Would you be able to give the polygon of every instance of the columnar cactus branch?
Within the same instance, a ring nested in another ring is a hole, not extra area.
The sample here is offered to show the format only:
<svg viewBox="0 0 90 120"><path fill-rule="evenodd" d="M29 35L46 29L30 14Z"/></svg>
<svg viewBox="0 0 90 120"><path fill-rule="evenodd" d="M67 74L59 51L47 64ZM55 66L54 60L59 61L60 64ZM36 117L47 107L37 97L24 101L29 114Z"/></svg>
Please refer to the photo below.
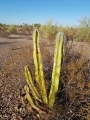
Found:
<svg viewBox="0 0 90 120"><path fill-rule="evenodd" d="M25 73L27 84L29 85L30 89L32 92L32 94L35 100L40 100L40 95L37 90L35 86L34 85L33 81L32 80L31 73L29 71L27 66L25 66Z"/></svg>
<svg viewBox="0 0 90 120"><path fill-rule="evenodd" d="M54 56L54 61L52 75L52 80L51 87L49 95L49 106L52 107L55 101L56 94L57 94L60 81L60 75L61 67L62 57L63 53L62 55L63 49L63 39L62 34L61 36L58 32L56 39L56 46Z"/></svg>
<svg viewBox="0 0 90 120"><path fill-rule="evenodd" d="M39 109L34 103L31 96L30 97L29 88L28 86L25 86L24 89L26 92L26 97L30 104L31 104L32 108L33 108L39 112L41 114L45 113Z"/></svg>
<svg viewBox="0 0 90 120"><path fill-rule="evenodd" d="M35 30L33 33L33 39L34 49L33 54L35 69L36 81L39 87L39 91L41 96L44 103L47 104L48 100L47 102L47 95L45 85L44 76L43 71L43 67L41 59L41 56L39 44L39 31Z"/></svg>

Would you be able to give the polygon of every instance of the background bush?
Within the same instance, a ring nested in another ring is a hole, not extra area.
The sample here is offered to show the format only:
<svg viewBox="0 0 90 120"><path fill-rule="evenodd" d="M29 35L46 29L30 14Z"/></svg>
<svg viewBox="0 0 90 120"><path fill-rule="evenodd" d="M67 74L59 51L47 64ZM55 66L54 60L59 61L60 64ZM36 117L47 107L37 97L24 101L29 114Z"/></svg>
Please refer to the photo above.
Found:
<svg viewBox="0 0 90 120"><path fill-rule="evenodd" d="M14 25L10 25L7 30L9 32L7 33L14 34L16 33L16 26Z"/></svg>
<svg viewBox="0 0 90 120"><path fill-rule="evenodd" d="M79 25L75 36L75 40L78 41L85 42L89 42L90 40L90 18L89 18L85 16L79 20Z"/></svg>
<svg viewBox="0 0 90 120"><path fill-rule="evenodd" d="M44 38L48 38L49 40L53 40L54 39L57 32L58 32L58 28L57 25L53 25L53 21L51 20L50 20L46 22L46 24L41 26L40 29L41 32Z"/></svg>
<svg viewBox="0 0 90 120"><path fill-rule="evenodd" d="M6 36L6 34L17 34L28 35L32 35L32 32L34 28L39 28L41 33L41 35L39 35L46 39L50 41L48 42L52 42L54 40L57 33L57 32L61 31L59 32L64 32L67 37L67 40L72 40L73 42L73 40L81 42L90 42L90 18L86 16L82 17L79 21L78 19L79 25L77 26L72 26L74 27L68 26L63 26L62 24L54 23L54 21L53 20L49 20L43 25L39 24L41 23L36 23L33 25L29 25L25 23L22 23L24 24L20 26L19 24L19 26L15 25L7 25L0 23L0 36Z"/></svg>
<svg viewBox="0 0 90 120"><path fill-rule="evenodd" d="M75 39L76 41L85 42L90 42L90 28L82 27L84 28L78 28L77 33L76 31Z"/></svg>
<svg viewBox="0 0 90 120"><path fill-rule="evenodd" d="M66 35L68 40L72 40L73 41L74 40L82 42L89 42L90 40L90 18L86 16L82 17L79 21L78 19L79 25L77 26L72 27L68 26L64 26L64 28L62 24L60 25L56 24L58 23L54 24L53 25L53 20L50 20L45 23L45 24L40 27L40 31L41 31L43 37L49 39L50 40L54 40L55 38L56 33L60 31L60 32L64 32Z"/></svg>

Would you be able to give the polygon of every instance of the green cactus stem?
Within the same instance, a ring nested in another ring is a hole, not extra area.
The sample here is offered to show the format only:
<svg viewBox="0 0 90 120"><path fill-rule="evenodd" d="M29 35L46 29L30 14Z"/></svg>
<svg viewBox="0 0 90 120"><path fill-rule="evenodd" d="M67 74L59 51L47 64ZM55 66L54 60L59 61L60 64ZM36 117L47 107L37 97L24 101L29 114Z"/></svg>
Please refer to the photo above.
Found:
<svg viewBox="0 0 90 120"><path fill-rule="evenodd" d="M63 50L63 36L58 33L56 39L56 44L54 56L53 70L52 73L52 80L51 87L49 95L49 107L52 107L55 101L56 94L57 94L60 81L60 76L61 66L62 58L63 52L62 54Z"/></svg>
<svg viewBox="0 0 90 120"><path fill-rule="evenodd" d="M29 91L29 87L28 86L24 86L24 90L26 91L26 97L28 101L31 105L31 107L38 111L40 114L44 114L46 112L41 111L34 103L30 95Z"/></svg>
<svg viewBox="0 0 90 120"><path fill-rule="evenodd" d="M34 85L33 80L32 82L32 78L27 66L25 66L25 73L27 84L29 85L30 89L32 92L32 94L35 100L39 100L40 102L40 96L35 86Z"/></svg>
<svg viewBox="0 0 90 120"><path fill-rule="evenodd" d="M46 90L45 85L44 77L43 70L43 64L42 66L41 56L39 44L39 31L38 30L34 30L33 35L33 43L34 47L33 56L35 68L35 70L36 82L38 86L39 92L41 96L44 103L47 104L48 103Z"/></svg>

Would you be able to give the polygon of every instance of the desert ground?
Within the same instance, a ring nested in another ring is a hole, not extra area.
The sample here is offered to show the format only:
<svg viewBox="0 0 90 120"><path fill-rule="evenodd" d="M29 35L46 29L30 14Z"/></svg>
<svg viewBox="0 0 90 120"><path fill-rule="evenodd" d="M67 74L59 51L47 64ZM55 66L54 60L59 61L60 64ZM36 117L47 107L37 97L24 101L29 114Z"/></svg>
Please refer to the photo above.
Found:
<svg viewBox="0 0 90 120"><path fill-rule="evenodd" d="M23 95L23 88L26 83L24 72L24 66L28 66L31 70L33 75L34 75L33 51L33 45L32 36L16 35L11 35L7 38L0 38L0 120L90 120L90 46L88 43L71 41L68 42L66 47L66 51L64 55L62 66L61 78L62 84L59 92L58 93L55 104L50 110L44 110L45 114L42 115L33 109L31 107L29 103L23 103L21 98ZM40 45L45 76L46 84L47 89L50 85L51 74L53 63L53 58L55 43L55 41L50 42L50 41L41 38Z"/></svg>

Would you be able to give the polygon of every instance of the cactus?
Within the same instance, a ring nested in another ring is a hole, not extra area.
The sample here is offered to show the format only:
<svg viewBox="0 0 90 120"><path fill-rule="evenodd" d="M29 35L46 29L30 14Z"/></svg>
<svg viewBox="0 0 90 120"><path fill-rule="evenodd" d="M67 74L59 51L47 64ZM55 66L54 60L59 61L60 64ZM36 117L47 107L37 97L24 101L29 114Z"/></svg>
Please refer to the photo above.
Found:
<svg viewBox="0 0 90 120"><path fill-rule="evenodd" d="M35 69L36 83L37 83L39 87L38 88L40 92L40 94L42 98L44 103L47 104L47 95L45 87L45 84L43 71L43 67L41 59L40 49L39 44L39 31L35 30L33 33L33 39L34 49L33 54Z"/></svg>
<svg viewBox="0 0 90 120"><path fill-rule="evenodd" d="M40 100L40 96L35 86L34 85L33 80L32 82L32 78L27 66L25 66L25 73L27 84L29 85L30 89L32 92L32 94L35 100Z"/></svg>
<svg viewBox="0 0 90 120"><path fill-rule="evenodd" d="M30 102L32 107L38 111L40 109L34 104L38 101L43 102L43 103L49 105L47 106L51 107L53 106L55 101L56 95L57 94L60 81L61 64L63 55L63 47L64 49L63 45L65 41L63 41L64 39L63 34L62 36L61 32L58 33L56 39L56 44L54 56L53 70L52 73L52 80L49 96L47 96L47 92L46 91L44 78L43 67L41 59L41 56L39 44L39 32L38 30L34 30L33 35L33 56L35 68L35 74L36 86L34 85L31 74L29 71L27 66L25 66L25 73L26 79L28 86L25 86L24 88L26 92L26 99ZM32 94L32 97L29 95ZM31 90L31 94L30 92ZM33 100L32 98L33 96Z"/></svg>
<svg viewBox="0 0 90 120"><path fill-rule="evenodd" d="M31 104L32 108L33 108L39 112L41 114L45 113L39 109L34 103L29 93L29 87L28 86L24 86L24 90L26 91L26 97L30 104Z"/></svg>
<svg viewBox="0 0 90 120"><path fill-rule="evenodd" d="M62 60L62 56L63 54L62 55L63 49L63 40L62 35L59 34L61 33L58 33L56 39L56 46L54 56L54 61L52 75L52 82L50 91L49 96L49 106L52 107L54 103L56 94L57 94L60 81L59 79L60 79L61 64Z"/></svg>

